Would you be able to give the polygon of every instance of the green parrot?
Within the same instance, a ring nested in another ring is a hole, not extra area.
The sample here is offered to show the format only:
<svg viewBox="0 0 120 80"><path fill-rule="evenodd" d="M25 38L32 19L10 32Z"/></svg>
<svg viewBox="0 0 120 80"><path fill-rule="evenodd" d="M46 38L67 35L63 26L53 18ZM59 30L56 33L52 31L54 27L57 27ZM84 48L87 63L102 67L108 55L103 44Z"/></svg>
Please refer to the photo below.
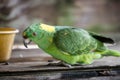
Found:
<svg viewBox="0 0 120 80"><path fill-rule="evenodd" d="M49 54L54 58L59 60L69 67L72 65L80 64L91 64L96 59L102 58L104 56L114 56L118 57L120 56L120 52L119 51L108 49L105 45L104 47L104 43L108 43L113 44L114 42L111 38L105 37L99 34L92 32L90 32L80 28L76 28L68 26L53 26L40 23L35 23L31 25L23 31L24 44L27 48L27 44L29 44L25 42L25 39L28 39L38 45L38 47L42 49L44 51Z"/></svg>

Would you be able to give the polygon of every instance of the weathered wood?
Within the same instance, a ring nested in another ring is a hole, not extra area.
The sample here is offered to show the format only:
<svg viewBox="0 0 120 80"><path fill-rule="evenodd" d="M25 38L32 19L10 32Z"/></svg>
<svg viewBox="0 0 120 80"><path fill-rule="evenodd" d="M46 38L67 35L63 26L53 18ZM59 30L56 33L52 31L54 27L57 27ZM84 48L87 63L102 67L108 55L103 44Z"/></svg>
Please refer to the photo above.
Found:
<svg viewBox="0 0 120 80"><path fill-rule="evenodd" d="M12 58L9 61L9 65L5 65L2 63L0 63L0 73L21 72L30 72L34 71L45 72L49 71L47 72L54 71L60 71L75 70L94 70L109 69L120 68L120 58L118 57L105 57L101 59L97 60L92 64L90 65L86 65L74 66L74 68L70 68L62 66L50 66L46 65L49 64L48 60L53 60L53 63L56 62L54 63L59 62L48 55L46 54L43 55L43 54L44 53L39 50L14 50L12 54Z"/></svg>
<svg viewBox="0 0 120 80"><path fill-rule="evenodd" d="M119 80L120 78L120 76L109 76L105 77L107 76L101 77L97 77L83 78L78 77L80 78L77 77L75 78L76 77L72 78L71 76L65 76L67 77L62 79L61 77L63 76L59 74L54 74L53 76L49 75L44 76L46 75L42 76L37 75L35 76L28 76L30 75L22 76L10 76L12 77L8 76L4 77L0 77L0 80ZM56 75L57 75L57 76L56 77Z"/></svg>
<svg viewBox="0 0 120 80"><path fill-rule="evenodd" d="M48 67L49 62L53 61L53 63L55 63L59 61L54 59L53 58L40 50L39 49L23 50L17 49L19 50L13 50L11 59L8 62L10 63L7 65L3 64L5 63L0 63L0 80L67 80L87 80L116 80L120 78L120 59L119 57L105 57L101 59L97 60L92 64L90 65L86 65L74 66L74 68L70 68L58 65L59 66L55 66L49 65ZM98 72L102 70L111 70L111 73L117 75L115 76L110 75L104 76L100 76Z"/></svg>

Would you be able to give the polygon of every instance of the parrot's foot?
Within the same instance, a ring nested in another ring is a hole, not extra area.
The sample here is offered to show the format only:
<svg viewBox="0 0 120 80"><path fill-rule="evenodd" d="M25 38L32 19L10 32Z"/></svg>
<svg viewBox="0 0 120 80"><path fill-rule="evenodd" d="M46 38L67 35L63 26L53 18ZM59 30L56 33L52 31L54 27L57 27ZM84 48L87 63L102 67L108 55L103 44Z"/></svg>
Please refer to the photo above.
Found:
<svg viewBox="0 0 120 80"><path fill-rule="evenodd" d="M63 66L71 68L73 68L71 65L64 62L60 62L56 63L49 63L48 66Z"/></svg>
<svg viewBox="0 0 120 80"><path fill-rule="evenodd" d="M61 62L64 66L70 68L75 68L73 66L64 62Z"/></svg>

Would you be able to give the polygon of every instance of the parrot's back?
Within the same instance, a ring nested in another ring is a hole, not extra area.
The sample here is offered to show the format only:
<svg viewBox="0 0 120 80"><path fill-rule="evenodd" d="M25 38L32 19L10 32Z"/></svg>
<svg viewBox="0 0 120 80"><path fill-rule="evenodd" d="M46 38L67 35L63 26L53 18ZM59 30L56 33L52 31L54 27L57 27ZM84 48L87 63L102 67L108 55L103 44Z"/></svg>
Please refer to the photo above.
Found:
<svg viewBox="0 0 120 80"><path fill-rule="evenodd" d="M82 29L70 28L67 28L57 31L54 37L54 41L57 47L62 50L62 51L67 52L71 54L78 54L85 53L86 51L86 53L94 50L97 46L96 40L90 36L88 32Z"/></svg>

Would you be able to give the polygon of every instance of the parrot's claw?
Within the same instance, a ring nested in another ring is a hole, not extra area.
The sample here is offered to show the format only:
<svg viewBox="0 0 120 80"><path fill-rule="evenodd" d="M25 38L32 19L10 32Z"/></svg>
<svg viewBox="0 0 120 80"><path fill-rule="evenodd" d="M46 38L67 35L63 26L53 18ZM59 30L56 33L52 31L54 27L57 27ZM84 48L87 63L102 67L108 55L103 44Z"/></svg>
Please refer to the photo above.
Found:
<svg viewBox="0 0 120 80"><path fill-rule="evenodd" d="M69 64L68 64L64 62L59 62L57 63L49 63L48 66L64 66L70 68L75 68Z"/></svg>
<svg viewBox="0 0 120 80"><path fill-rule="evenodd" d="M70 68L75 68L73 66L64 62L59 62L64 66Z"/></svg>

